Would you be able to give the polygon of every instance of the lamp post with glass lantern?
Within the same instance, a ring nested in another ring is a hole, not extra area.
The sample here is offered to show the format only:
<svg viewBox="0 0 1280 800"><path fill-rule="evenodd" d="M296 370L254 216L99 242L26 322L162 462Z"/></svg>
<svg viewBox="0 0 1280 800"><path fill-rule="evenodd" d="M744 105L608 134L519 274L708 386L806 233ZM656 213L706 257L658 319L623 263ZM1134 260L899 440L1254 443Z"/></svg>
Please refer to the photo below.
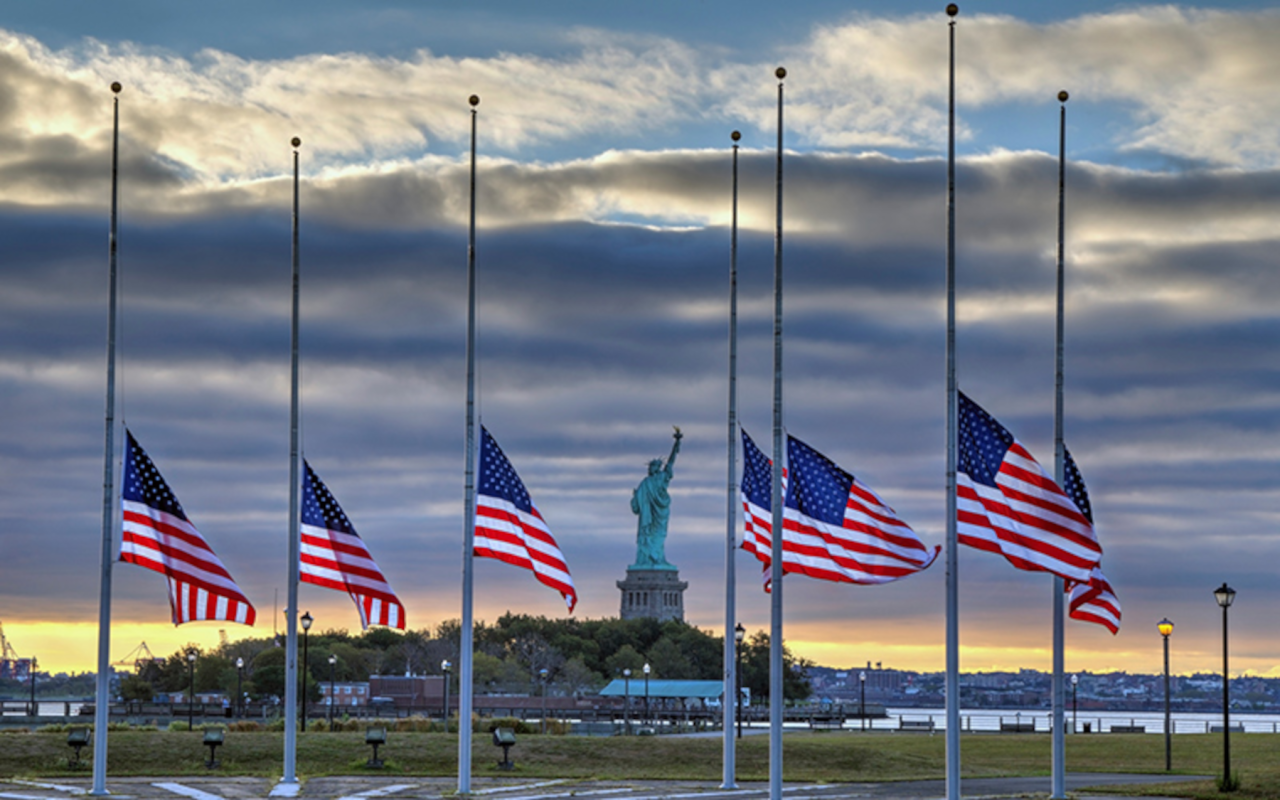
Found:
<svg viewBox="0 0 1280 800"><path fill-rule="evenodd" d="M859 672L860 692L860 709L859 713L860 719L860 726L861 730L865 730L866 719L865 716L865 690L867 675L865 670Z"/></svg>
<svg viewBox="0 0 1280 800"><path fill-rule="evenodd" d="M328 659L330 671L329 714L329 730L333 731L333 713L337 698L335 688L336 687L335 678L336 666L337 658L335 654L331 654Z"/></svg>
<svg viewBox="0 0 1280 800"><path fill-rule="evenodd" d="M1172 731L1171 708L1170 675L1169 640L1174 624L1165 617L1156 625L1163 640L1163 668L1164 690L1164 717L1165 741L1166 771L1171 771L1171 737Z"/></svg>
<svg viewBox="0 0 1280 800"><path fill-rule="evenodd" d="M237 680L236 711L236 718L242 717L244 713L242 688L244 661L243 657L236 658Z"/></svg>
<svg viewBox="0 0 1280 800"><path fill-rule="evenodd" d="M1231 782L1230 759L1230 734L1228 648L1228 616L1227 611L1233 602L1236 592L1224 582L1221 587L1214 591L1215 599L1223 611L1223 723L1224 745L1224 764L1223 783L1228 786Z"/></svg>
<svg viewBox="0 0 1280 800"><path fill-rule="evenodd" d="M441 667L444 681L443 704L443 721L446 734L450 732L449 715L449 681L450 671L452 664L447 659L441 661Z"/></svg>
<svg viewBox="0 0 1280 800"><path fill-rule="evenodd" d="M735 696L734 701L736 708L737 737L741 739L742 733L742 647L746 631L744 626L739 622L734 628L735 648Z"/></svg>
<svg viewBox="0 0 1280 800"><path fill-rule="evenodd" d="M300 621L303 631L303 644L304 642L302 665L302 730L305 731L308 712L307 681L308 671L308 632L313 622L313 618L307 610L301 617Z"/></svg>
<svg viewBox="0 0 1280 800"><path fill-rule="evenodd" d="M651 719L649 697L649 680L651 669L650 664L646 662L643 666L645 692L644 699L644 703L645 725L651 724Z"/></svg>
<svg viewBox="0 0 1280 800"><path fill-rule="evenodd" d="M542 704L540 728L540 732L545 734L546 730L547 698L547 690L548 670L542 667L539 671L539 676L541 684Z"/></svg>
<svg viewBox="0 0 1280 800"><path fill-rule="evenodd" d="M629 682L632 671L628 668L623 668L624 684L624 729L626 734L630 736L631 730L629 715L630 702L629 693Z"/></svg>
<svg viewBox="0 0 1280 800"><path fill-rule="evenodd" d="M189 731L193 730L195 689L194 688L194 668L197 658L196 650L189 650L187 654L187 658L189 665Z"/></svg>

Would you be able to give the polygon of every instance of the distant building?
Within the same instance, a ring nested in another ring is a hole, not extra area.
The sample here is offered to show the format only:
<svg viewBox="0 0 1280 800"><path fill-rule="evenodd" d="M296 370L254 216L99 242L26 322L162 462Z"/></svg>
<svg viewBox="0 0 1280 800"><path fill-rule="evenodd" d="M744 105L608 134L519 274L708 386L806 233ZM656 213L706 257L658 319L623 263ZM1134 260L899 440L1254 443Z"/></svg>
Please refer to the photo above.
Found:
<svg viewBox="0 0 1280 800"><path fill-rule="evenodd" d="M346 707L359 707L366 706L370 697L370 682L337 682L333 683L321 682L322 704L327 706L333 705L339 708ZM332 689L333 695L329 695Z"/></svg>

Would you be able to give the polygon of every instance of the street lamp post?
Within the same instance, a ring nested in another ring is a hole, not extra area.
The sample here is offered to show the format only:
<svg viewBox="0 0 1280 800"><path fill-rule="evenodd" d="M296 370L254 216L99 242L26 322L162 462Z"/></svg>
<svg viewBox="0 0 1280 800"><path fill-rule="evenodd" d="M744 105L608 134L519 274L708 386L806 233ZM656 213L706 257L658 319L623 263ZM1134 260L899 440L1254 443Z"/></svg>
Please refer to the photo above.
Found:
<svg viewBox="0 0 1280 800"><path fill-rule="evenodd" d="M244 661L243 657L238 657L236 661L237 675L237 687L235 711L237 719L243 716L244 712L243 703L243 695L242 688Z"/></svg>
<svg viewBox="0 0 1280 800"><path fill-rule="evenodd" d="M333 714L334 708L337 698L335 688L335 677L337 657L332 653L328 659L330 670L329 715L329 730L333 731Z"/></svg>
<svg viewBox="0 0 1280 800"><path fill-rule="evenodd" d="M650 664L646 662L643 667L645 691L644 700L645 725L651 724L651 720L649 696L649 680L651 669Z"/></svg>
<svg viewBox="0 0 1280 800"><path fill-rule="evenodd" d="M1174 625L1169 619L1165 618L1156 625L1163 638L1164 713L1166 771L1171 771L1171 738L1172 730L1170 692L1170 674L1169 641Z"/></svg>
<svg viewBox="0 0 1280 800"><path fill-rule="evenodd" d="M193 730L194 710L194 668L197 658L196 652L193 649L187 652L187 658L189 665L189 704L189 731Z"/></svg>
<svg viewBox="0 0 1280 800"><path fill-rule="evenodd" d="M741 700L742 672L742 644L745 638L746 629L741 623L737 623L734 630L735 646L735 694L734 701L736 709L737 737L742 738L742 704Z"/></svg>
<svg viewBox="0 0 1280 800"><path fill-rule="evenodd" d="M446 735L450 732L449 715L449 677L452 664L447 659L441 661L441 667L444 680L443 705L443 720Z"/></svg>
<svg viewBox="0 0 1280 800"><path fill-rule="evenodd" d="M38 716L38 708L36 700L36 678L37 660L33 655L30 660L28 671L28 677L30 686L31 706L30 714L33 718Z"/></svg>
<svg viewBox="0 0 1280 800"><path fill-rule="evenodd" d="M629 691L629 682L632 671L628 668L624 668L623 672L624 680L624 697L625 701L624 708L624 729L626 734L630 736L631 730L629 715L630 704Z"/></svg>
<svg viewBox="0 0 1280 800"><path fill-rule="evenodd" d="M547 687L548 671L545 667L539 670L539 675L542 686L542 708L541 715L540 732L545 734L546 730L547 698Z"/></svg>
<svg viewBox="0 0 1280 800"><path fill-rule="evenodd" d="M303 639L304 643L302 665L302 730L305 731L308 712L307 683L308 670L308 633L313 621L313 618L307 610L300 618L301 625L303 630Z"/></svg>
<svg viewBox="0 0 1280 800"><path fill-rule="evenodd" d="M865 690L867 674L865 670L859 672L860 692L860 709L859 713L860 719L860 726L861 730L865 730L866 719L865 716Z"/></svg>
<svg viewBox="0 0 1280 800"><path fill-rule="evenodd" d="M1072 694L1072 733L1078 733L1077 720L1077 691L1079 679L1078 673L1071 676Z"/></svg>
<svg viewBox="0 0 1280 800"><path fill-rule="evenodd" d="M1232 779L1230 769L1230 732L1228 650L1228 618L1227 611L1233 602L1236 592L1224 582L1221 587L1214 591L1215 599L1223 611L1223 707L1224 763L1223 786L1232 786Z"/></svg>

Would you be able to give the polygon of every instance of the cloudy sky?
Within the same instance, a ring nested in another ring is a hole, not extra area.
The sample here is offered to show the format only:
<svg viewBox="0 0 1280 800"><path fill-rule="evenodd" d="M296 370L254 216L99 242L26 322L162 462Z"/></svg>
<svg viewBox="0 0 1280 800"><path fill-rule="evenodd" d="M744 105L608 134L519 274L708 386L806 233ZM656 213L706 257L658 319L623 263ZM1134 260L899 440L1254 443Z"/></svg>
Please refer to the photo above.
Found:
<svg viewBox="0 0 1280 800"><path fill-rule="evenodd" d="M301 136L303 442L306 456L353 519L419 628L460 616L468 95L479 94L479 409L558 537L578 584L581 617L614 616L636 536L629 494L679 424L686 436L676 471L668 557L682 569L689 621L709 629L723 625L731 130L741 130L740 411L745 428L766 443L770 424L776 65L787 66L785 424L873 487L932 545L944 532L944 261L947 23L940 3L797 1L789 3L408 2L189 3L61 1L6 6L0 18L0 227L5 243L0 300L0 621L15 648L52 670L91 669L95 660L101 518L112 80L121 92L119 412L259 611L258 627L170 624L163 577L127 564L114 569L113 661L145 640L156 653L270 631L284 606L288 483L290 136ZM1175 671L1218 669L1222 618L1210 592L1225 580L1240 592L1231 617L1233 669L1280 676L1276 623L1280 462L1280 276L1275 265L1280 198L1279 14L1259 1L1163 6L1093 2L1026 5L995 1L961 7L958 38L958 357L960 385L1051 467L1058 90L1068 89L1066 437L1090 487L1105 567L1125 608L1122 632L1069 622L1067 670L1159 671L1158 619L1173 619ZM793 650L826 665L943 668L943 567L876 589L789 579L785 629ZM1049 668L1051 582L981 552L960 553L962 670ZM512 566L477 561L477 616L566 613L561 598ZM360 627L345 595L305 585L300 598L322 629ZM748 629L768 628L768 602L743 554L738 609Z"/></svg>

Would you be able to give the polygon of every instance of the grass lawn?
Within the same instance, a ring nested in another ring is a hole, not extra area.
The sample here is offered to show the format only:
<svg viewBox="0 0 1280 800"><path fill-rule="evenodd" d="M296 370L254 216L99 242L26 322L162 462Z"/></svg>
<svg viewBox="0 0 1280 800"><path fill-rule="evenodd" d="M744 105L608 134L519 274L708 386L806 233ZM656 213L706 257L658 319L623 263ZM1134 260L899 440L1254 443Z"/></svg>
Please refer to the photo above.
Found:
<svg viewBox="0 0 1280 800"><path fill-rule="evenodd" d="M511 756L517 767L509 773L495 769L501 750L492 745L489 734L476 734L473 747L473 774L533 778L720 780L722 741L719 737L586 737L519 735ZM784 751L784 780L802 782L856 782L943 778L946 772L943 734L836 731L787 733ZM175 731L111 731L109 741L109 774L113 777L207 775L201 734ZM1268 734L1245 734L1232 737L1233 768L1242 777L1242 790L1228 795L1217 793L1212 781L1125 788L1124 793L1250 800L1280 800L1280 737ZM961 741L963 777L1049 775L1051 741L1047 735L967 734ZM1164 737L1141 734L1071 735L1067 740L1067 767L1072 772L1163 772ZM88 766L69 770L65 732L0 733L0 777L49 778L89 775ZM447 776L456 774L457 734L392 732L381 752L387 776ZM302 778L362 773L370 751L361 732L306 732L299 735L297 774ZM283 733L230 731L218 753L221 774L278 778L282 770ZM1172 748L1175 773L1213 775L1221 770L1221 735L1175 735ZM764 782L768 777L768 737L756 735L739 739L739 779Z"/></svg>

